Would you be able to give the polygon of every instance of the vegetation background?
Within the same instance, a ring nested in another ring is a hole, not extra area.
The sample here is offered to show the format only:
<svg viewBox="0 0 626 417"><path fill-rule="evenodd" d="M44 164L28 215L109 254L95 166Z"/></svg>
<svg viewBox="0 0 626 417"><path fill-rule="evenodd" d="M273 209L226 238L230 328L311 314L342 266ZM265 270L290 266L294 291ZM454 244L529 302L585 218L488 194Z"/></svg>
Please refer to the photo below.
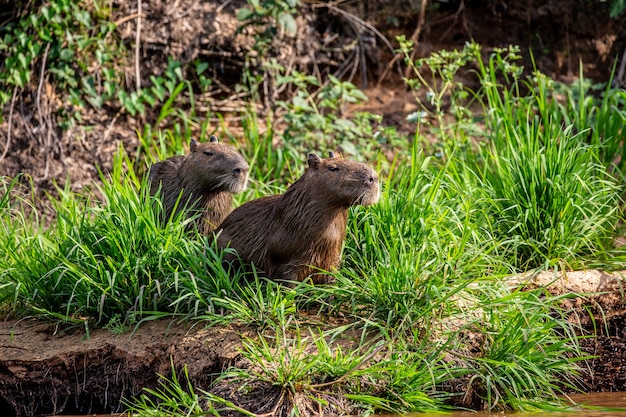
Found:
<svg viewBox="0 0 626 417"><path fill-rule="evenodd" d="M588 389L590 356L580 342L601 332L604 310L567 301L582 294L555 294L519 279L517 274L559 273L594 267L610 271L624 270L623 221L626 29L623 2L507 2L433 1L301 2L296 0L201 2L52 1L3 3L0 48L0 102L3 106L0 153L0 298L8 319L43 318L89 334L98 327L124 334L151 320L166 319L213 326L245 325L238 358L229 369L211 376L209 385L195 384L182 362L142 393L106 384L116 398L103 411L128 409L139 415L239 412L280 414L406 412L462 408L500 410L567 409L562 393ZM205 140L211 133L238 147L251 165L252 184L236 203L282 191L303 172L306 152L332 150L376 166L384 182L379 205L351 210L343 263L333 285L284 287L255 271L250 277L225 268L211 238L186 233L182 215L160 225L158 201L148 197L142 177L152 162L184 152L190 138ZM2 387L3 396L18 413L59 412L62 401L34 402L28 392L12 393L10 377ZM66 394L83 411L87 400L69 387Z"/></svg>

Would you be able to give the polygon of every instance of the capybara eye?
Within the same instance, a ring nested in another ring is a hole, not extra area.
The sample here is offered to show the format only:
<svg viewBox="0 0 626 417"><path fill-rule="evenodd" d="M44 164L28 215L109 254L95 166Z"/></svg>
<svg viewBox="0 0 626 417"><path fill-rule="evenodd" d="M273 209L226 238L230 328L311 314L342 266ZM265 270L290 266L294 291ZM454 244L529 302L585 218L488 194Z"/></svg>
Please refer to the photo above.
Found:
<svg viewBox="0 0 626 417"><path fill-rule="evenodd" d="M333 172L339 171L339 168L335 166L329 166L328 169Z"/></svg>
<svg viewBox="0 0 626 417"><path fill-rule="evenodd" d="M214 152L209 150L205 150L204 153L205 155L209 156L213 156L214 154Z"/></svg>

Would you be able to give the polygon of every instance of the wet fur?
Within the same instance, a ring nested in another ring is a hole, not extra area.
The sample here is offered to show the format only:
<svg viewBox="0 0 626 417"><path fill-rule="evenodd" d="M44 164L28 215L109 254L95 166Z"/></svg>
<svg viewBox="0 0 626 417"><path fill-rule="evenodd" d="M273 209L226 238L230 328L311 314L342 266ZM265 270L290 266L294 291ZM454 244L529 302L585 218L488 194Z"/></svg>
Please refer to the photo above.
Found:
<svg viewBox="0 0 626 417"><path fill-rule="evenodd" d="M302 281L310 276L314 283L328 282L329 277L317 269L332 271L338 267L346 232L349 206L374 204L379 198L379 184L376 172L365 164L334 157L323 159L314 154L309 154L309 168L304 175L288 188L284 194L265 197L247 202L228 215L216 231L218 235L218 245L222 248L229 246L237 250L238 255L244 260L253 263L265 272L268 277L281 280Z"/></svg>
<svg viewBox="0 0 626 417"><path fill-rule="evenodd" d="M187 206L191 215L198 211L203 212L196 221L196 225L201 233L208 235L213 231L232 210L233 194L243 191L247 184L249 167L245 160L234 148L219 142L213 135L208 143L198 143L192 140L189 154L185 156L176 156L157 163L152 166L149 173L150 191L153 196L160 187L165 219L169 219L174 211L179 211Z"/></svg>

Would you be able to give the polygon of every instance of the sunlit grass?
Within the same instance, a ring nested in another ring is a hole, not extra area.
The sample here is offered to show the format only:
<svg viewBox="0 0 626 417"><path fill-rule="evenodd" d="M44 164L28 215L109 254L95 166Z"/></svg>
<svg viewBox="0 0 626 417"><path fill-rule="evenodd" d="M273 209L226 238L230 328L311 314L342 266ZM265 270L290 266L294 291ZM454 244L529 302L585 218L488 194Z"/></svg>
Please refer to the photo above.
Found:
<svg viewBox="0 0 626 417"><path fill-rule="evenodd" d="M353 306L354 314L381 320L389 326L399 325L408 328L427 325L433 317L453 315L457 307L448 300L474 280L488 274L502 274L514 271L505 260L497 256L500 242L488 233L485 224L475 223L477 204L473 204L478 193L462 180L450 162L442 162L422 155L415 145L411 160L399 160L397 165L386 180L380 203L370 208L353 210L344 256L344 266L337 276L338 286L336 298L342 303Z"/></svg>
<svg viewBox="0 0 626 417"><path fill-rule="evenodd" d="M580 351L576 329L567 319L566 312L562 312L560 304L566 296L552 296L544 289L512 291L507 287L507 283L482 280L468 292L477 301L468 305L467 316L461 318L462 330L453 332L449 335L457 339L460 334L468 339L461 340L461 345L470 346L473 352L470 357L453 349L450 353L463 359L463 366L456 370L469 379L469 389L477 394L482 399L484 407L490 410L505 410L510 408L522 410L537 410L547 407L564 405L560 396L564 390L575 391L584 387L579 378L580 372L577 362L590 358Z"/></svg>
<svg viewBox="0 0 626 417"><path fill-rule="evenodd" d="M205 313L206 305L199 311L198 296L188 305L179 296L184 288L192 287L192 277L210 277L205 281L214 283L214 292L220 292L224 283L232 282L221 265L221 257L209 243L186 231L186 222L193 221L179 215L163 225L160 219L161 208L159 197L151 197L145 183L132 176L125 176L115 169L110 177L104 178L99 190L103 198L102 202L89 197L84 198L66 190L60 190L60 199L55 203L56 220L49 230L37 236L22 239L17 250L7 254L9 266L7 293L15 300L15 308L31 310L38 315L49 316L67 322L104 326L111 320L133 323L152 312L180 313L184 315ZM116 166L121 169L121 159ZM184 305L182 313L178 308Z"/></svg>
<svg viewBox="0 0 626 417"><path fill-rule="evenodd" d="M506 241L511 261L520 270L561 264L580 265L583 256L610 249L619 222L621 186L618 180L610 175L602 157L608 149L606 145L620 132L613 131L602 145L588 135L595 129L596 125L580 125L585 120L592 122L595 108L584 105L587 101L581 101L578 106L570 101L569 117L564 117L564 108L553 95L552 81L536 71L531 79L523 81L514 75L509 85L499 84L497 76L506 69L500 55L493 54L486 65L479 61L489 142L482 145L476 159L475 171L478 185L485 194L484 206L493 222L496 237ZM526 96L519 96L523 85L530 93ZM576 120L576 125L568 124L570 117Z"/></svg>
<svg viewBox="0 0 626 417"><path fill-rule="evenodd" d="M268 411L276 415L286 415L297 412L367 415L375 411L402 412L433 411L447 408L444 401L449 396L442 392L434 392L435 385L449 375L439 358L440 351L433 352L431 345L424 344L423 349L397 350L401 343L395 346L383 340L366 341L356 345L345 338L333 339L326 334L296 327L289 332L279 326L275 332L276 337L259 336L254 339L245 339L241 351L250 367L229 369L218 378L217 383L236 387L237 391L253 388L263 390L268 394Z"/></svg>

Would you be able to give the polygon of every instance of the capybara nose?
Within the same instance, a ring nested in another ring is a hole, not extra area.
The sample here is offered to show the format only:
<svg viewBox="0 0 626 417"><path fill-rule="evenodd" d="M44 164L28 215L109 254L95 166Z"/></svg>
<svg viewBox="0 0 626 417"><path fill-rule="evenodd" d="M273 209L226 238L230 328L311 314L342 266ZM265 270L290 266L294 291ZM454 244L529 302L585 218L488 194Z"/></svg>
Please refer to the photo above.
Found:
<svg viewBox="0 0 626 417"><path fill-rule="evenodd" d="M247 164L246 165L242 165L238 166L233 169L233 173L235 176L239 176L243 174L246 174L249 170L249 168Z"/></svg>

